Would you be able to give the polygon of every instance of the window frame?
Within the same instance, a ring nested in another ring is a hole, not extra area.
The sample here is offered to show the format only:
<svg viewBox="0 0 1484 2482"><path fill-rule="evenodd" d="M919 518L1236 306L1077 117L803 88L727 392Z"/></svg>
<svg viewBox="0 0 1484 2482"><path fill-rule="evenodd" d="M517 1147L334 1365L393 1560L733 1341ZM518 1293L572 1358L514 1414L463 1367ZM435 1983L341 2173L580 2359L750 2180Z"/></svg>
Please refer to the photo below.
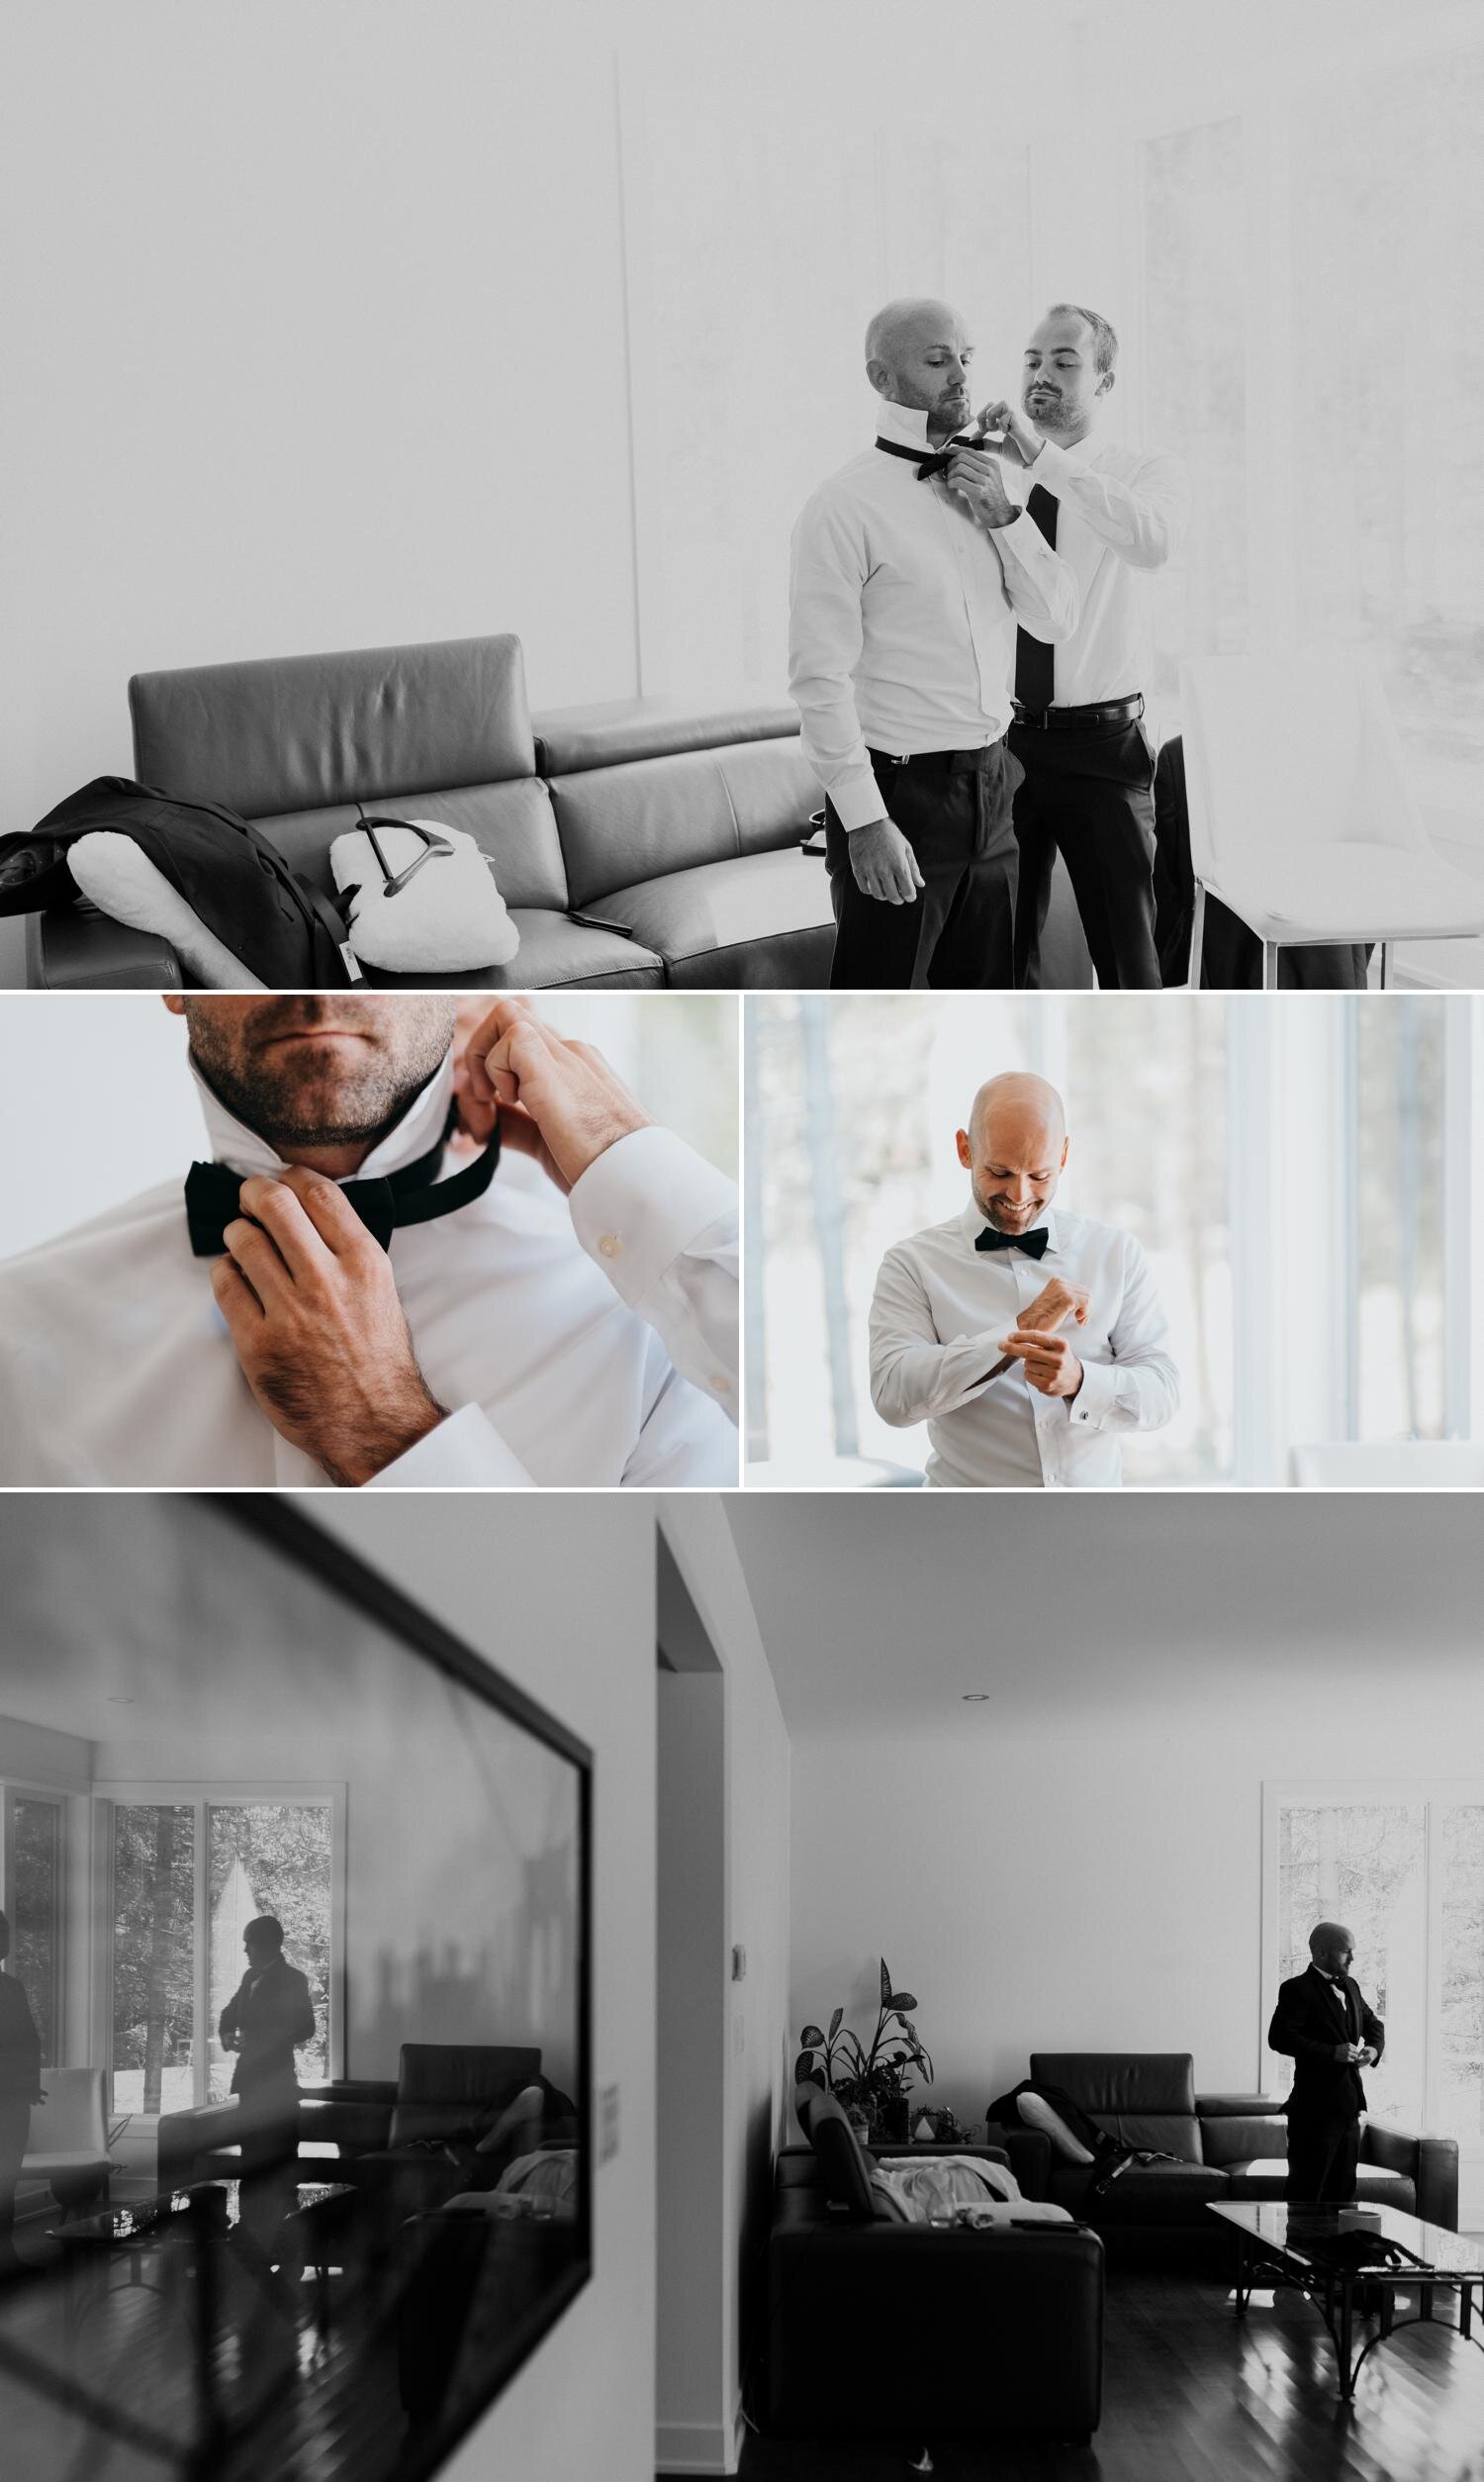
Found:
<svg viewBox="0 0 1484 2482"><path fill-rule="evenodd" d="M1452 1807L1484 1807L1484 1777L1427 1776L1404 1778L1361 1778L1320 1782L1310 1779L1264 1779L1262 1786L1261 1866L1260 2009L1258 2040L1258 2088L1263 2091L1272 2073L1265 2038L1281 1976L1279 1905L1279 1823L1286 1807L1360 1807L1410 1804L1424 1808L1425 1920L1423 2060L1423 2128L1414 2134L1439 2134L1442 1983L1443 1961L1440 1929L1442 1877L1438 1851L1441 1809ZM1460 2168L1476 2173L1484 2164L1484 2136L1458 2140Z"/></svg>
<svg viewBox="0 0 1484 2482"><path fill-rule="evenodd" d="M42 1781L7 1775L0 1779L0 1908L11 1910L14 1858L14 1808L16 1801L45 1801L58 1813L52 1923L51 2057L44 2059L44 2066L60 2066L69 2055L69 1928L71 1790Z"/></svg>
<svg viewBox="0 0 1484 2482"><path fill-rule="evenodd" d="M93 1785L96 1920L105 1927L98 1943L95 2008L105 2047L109 2109L113 2111L113 1980L115 1933L114 1813L118 1806L176 1806L193 1810L193 2108L202 2108L209 2100L210 1958L208 1812L214 1807L277 1806L331 1809L330 1930L326 2035L326 2080L333 2083L344 2076L346 1964L345 1959L347 1784L340 1782L292 1783L110 1778Z"/></svg>

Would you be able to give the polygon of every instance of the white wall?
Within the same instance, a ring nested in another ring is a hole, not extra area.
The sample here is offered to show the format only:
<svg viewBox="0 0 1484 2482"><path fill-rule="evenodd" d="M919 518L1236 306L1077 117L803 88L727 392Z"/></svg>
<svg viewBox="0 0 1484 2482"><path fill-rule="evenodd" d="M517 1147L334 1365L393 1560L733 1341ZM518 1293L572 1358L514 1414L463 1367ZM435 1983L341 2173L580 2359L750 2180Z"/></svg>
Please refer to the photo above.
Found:
<svg viewBox="0 0 1484 2482"><path fill-rule="evenodd" d="M612 30L598 7L524 11L511 0L440 0L413 16L390 0L261 0L251 9L202 9L191 0L133 0L129 9L21 1L0 28L0 221L10 237L5 329L10 414L0 453L10 482L1 658L0 818L27 825L97 772L130 772L126 681L136 670L508 630L522 637L533 705L627 695L636 685ZM19 923L0 922L0 985L22 981Z"/></svg>
<svg viewBox="0 0 1484 2482"><path fill-rule="evenodd" d="M789 1748L782 1711L719 1494L667 1494L662 1502L665 1535L724 1674L724 1946L746 1948L746 1978L730 1985L722 2143L722 2351L719 2401L700 2422L662 2400L655 2457L662 2468L692 2472L734 2472L741 2387L758 2317L758 2255L768 2223L773 2155L787 2123L789 1825ZM666 2228L660 2239L665 2253L688 2246L687 2233Z"/></svg>
<svg viewBox="0 0 1484 2482"><path fill-rule="evenodd" d="M1026 2071L1030 2050L1190 2050L1199 2090L1247 2090L1269 2083L1277 2063L1264 2052L1260 1983L1262 1780L1437 1776L1441 1745L1465 1771L1484 1735L1484 1679L1461 1647L1438 1656L1415 1644L1399 1651L1393 1680L1351 1696L1343 1653L1316 1660L1296 1646L1280 1705L1229 1668L1205 1671L1195 1651L1185 1692L1159 1702L1141 1695L1138 1662L1108 1651L1120 1676L1114 1716L1062 1708L1003 1732L989 1706L965 1708L965 1728L950 1735L861 1734L795 1735L793 1746L793 2031L841 2003L863 2036L875 2025L877 1954L920 2002L916 2024L938 2069L933 2098L971 2121Z"/></svg>
<svg viewBox="0 0 1484 2482"><path fill-rule="evenodd" d="M449 2482L487 2482L518 2472L524 2482L641 2482L653 2472L655 1888L655 1546L652 1502L638 1495L523 1496L518 1501L450 1494L386 1494L380 1503L348 1493L315 1508L318 1521L419 1601L588 1742L596 1753L594 2084L620 2089L620 2149L595 2176L595 2276L446 2468Z"/></svg>

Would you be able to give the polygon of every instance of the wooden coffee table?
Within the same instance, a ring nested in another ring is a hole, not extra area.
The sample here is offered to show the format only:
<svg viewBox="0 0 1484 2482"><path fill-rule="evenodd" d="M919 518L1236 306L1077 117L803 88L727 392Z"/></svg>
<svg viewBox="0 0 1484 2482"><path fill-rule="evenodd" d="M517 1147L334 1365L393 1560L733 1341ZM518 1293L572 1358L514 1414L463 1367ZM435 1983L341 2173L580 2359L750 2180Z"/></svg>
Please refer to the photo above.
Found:
<svg viewBox="0 0 1484 2482"><path fill-rule="evenodd" d="M1484 2243L1388 2206L1328 2206L1256 2202L1209 2204L1209 2211L1236 2229L1240 2248L1235 2314L1246 2315L1257 2268L1269 2266L1318 2307L1335 2348L1341 2400L1350 2401L1360 2366L1375 2346L1410 2327L1433 2323L1435 2294L1450 2289L1459 2299L1458 2334L1484 2351L1484 2339L1474 2333L1474 2311L1484 2308ZM1357 2235L1370 2244L1389 2243L1403 2254L1394 2264L1379 2245L1358 2250L1354 2263L1336 2264L1328 2247L1345 2235ZM1359 2293L1379 2298L1378 2329L1354 2350ZM1420 2306L1415 2316L1399 2320L1394 2316L1398 2292L1416 2292Z"/></svg>

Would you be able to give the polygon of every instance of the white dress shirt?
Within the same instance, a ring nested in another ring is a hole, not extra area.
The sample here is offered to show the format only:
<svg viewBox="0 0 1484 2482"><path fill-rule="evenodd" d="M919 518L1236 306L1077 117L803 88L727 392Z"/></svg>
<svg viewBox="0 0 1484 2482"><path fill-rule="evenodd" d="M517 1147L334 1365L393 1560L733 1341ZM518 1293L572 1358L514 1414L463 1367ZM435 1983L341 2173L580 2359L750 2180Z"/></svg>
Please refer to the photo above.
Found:
<svg viewBox="0 0 1484 2482"><path fill-rule="evenodd" d="M1147 690L1150 678L1145 595L1138 572L1161 567L1179 550L1189 517L1189 485L1182 459L1164 450L1137 451L1115 442L1065 448L1048 438L1029 470L1005 465L1006 494L1024 505L1034 485L1041 484L1059 501L1056 549L1076 578L1080 615L1075 630L1054 642L1054 705L1076 706L1107 703ZM1027 623L1038 638L1047 634Z"/></svg>
<svg viewBox="0 0 1484 2482"><path fill-rule="evenodd" d="M1069 636L1078 617L1072 574L1025 513L994 531L980 525L939 476L919 482L914 463L870 446L816 489L792 531L789 691L801 712L803 751L847 830L867 825L884 814L868 748L899 755L986 747L1001 737L1009 720L1017 621L1052 643ZM926 412L881 402L877 433L929 455Z"/></svg>
<svg viewBox="0 0 1484 2482"><path fill-rule="evenodd" d="M389 1253L418 1365L448 1418L375 1478L375 1486L730 1485L737 1481L737 1203L735 1187L671 1132L650 1127L622 1137L588 1167L566 1200L530 1160L508 1149L486 1193L445 1217L395 1231ZM181 1176L0 1267L0 1481L6 1485L325 1486L324 1470L278 1434L252 1396L210 1287L212 1259L192 1256L184 1206ZM384 1176L425 1152L442 1127L452 1087L447 1061L403 1121L366 1159L356 1178ZM243 1174L282 1170L279 1157L201 1088L213 1158Z"/></svg>
<svg viewBox="0 0 1484 2482"><path fill-rule="evenodd" d="M1120 1433L1159 1428L1178 1403L1177 1370L1165 1347L1166 1324L1142 1248L1130 1233L1062 1209L1048 1208L1032 1229L1046 1228L1049 1246L1039 1260L1016 1249L979 1253L974 1246L986 1221L972 1200L966 1211L891 1248L880 1270L870 1321L872 1394L879 1414L895 1427L927 1421L931 1451L925 1472L929 1484L984 1487L1107 1486L1122 1482ZM1083 1367L1082 1384L1074 1399L1048 1396L1030 1387L1018 1360L1004 1376L985 1381L1007 1335L1054 1275L1085 1288L1091 1297L1085 1326L1068 1319L1062 1329Z"/></svg>

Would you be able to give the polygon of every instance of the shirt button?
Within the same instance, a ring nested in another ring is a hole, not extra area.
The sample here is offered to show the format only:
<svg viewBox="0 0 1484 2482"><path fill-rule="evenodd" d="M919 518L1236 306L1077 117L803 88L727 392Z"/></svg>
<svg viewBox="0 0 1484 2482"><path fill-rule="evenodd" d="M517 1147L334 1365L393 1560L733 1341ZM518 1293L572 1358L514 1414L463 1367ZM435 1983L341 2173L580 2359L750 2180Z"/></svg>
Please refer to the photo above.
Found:
<svg viewBox="0 0 1484 2482"><path fill-rule="evenodd" d="M731 1389L731 1382L727 1374L720 1372L713 1374L711 1383L714 1390L720 1394L728 1394Z"/></svg>
<svg viewBox="0 0 1484 2482"><path fill-rule="evenodd" d="M612 1233L605 1233L600 1237L599 1246L601 1255L609 1260L615 1259L622 1254L623 1245L619 1237Z"/></svg>

